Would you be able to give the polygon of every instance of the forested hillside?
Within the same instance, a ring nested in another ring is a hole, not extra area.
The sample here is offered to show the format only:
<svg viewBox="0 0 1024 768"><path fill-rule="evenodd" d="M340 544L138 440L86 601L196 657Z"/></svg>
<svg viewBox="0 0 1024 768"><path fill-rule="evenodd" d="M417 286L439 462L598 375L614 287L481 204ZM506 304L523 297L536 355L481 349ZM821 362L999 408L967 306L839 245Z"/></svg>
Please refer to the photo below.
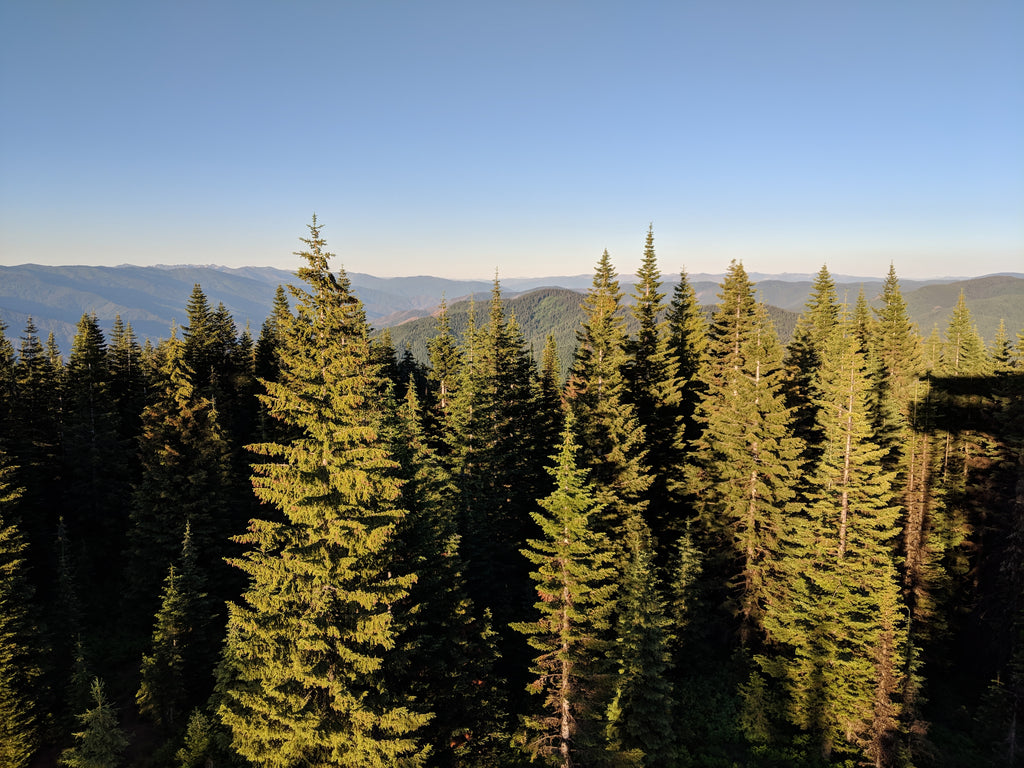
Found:
<svg viewBox="0 0 1024 768"><path fill-rule="evenodd" d="M763 301L741 263L733 262L706 310L685 273L663 281L649 230L640 271L627 296L607 251L599 259L587 293L544 289L506 301L496 280L488 298L441 308L418 361L393 331L375 335L348 276L336 267L314 217L289 289L279 288L259 330L243 328L208 286L194 285L174 332L145 345L122 317L108 335L89 311L80 316L70 350L43 338L33 323L0 331L0 765L151 768L349 766L680 766L1020 766L1024 685L1024 320L1010 314L987 343L979 333L968 290L929 299L952 307L923 338L893 268L872 307L869 295L843 296L824 267L791 330Z"/></svg>

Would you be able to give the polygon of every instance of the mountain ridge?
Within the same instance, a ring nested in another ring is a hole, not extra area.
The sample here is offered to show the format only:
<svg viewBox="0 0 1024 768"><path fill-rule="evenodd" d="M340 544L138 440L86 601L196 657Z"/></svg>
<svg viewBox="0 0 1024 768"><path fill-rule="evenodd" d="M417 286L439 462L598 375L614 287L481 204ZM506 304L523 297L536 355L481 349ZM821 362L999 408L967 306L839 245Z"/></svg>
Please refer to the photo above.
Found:
<svg viewBox="0 0 1024 768"><path fill-rule="evenodd" d="M293 272L273 267L235 267L180 265L138 266L48 266L27 264L0 267L0 321L4 322L15 345L30 315L43 338L52 331L61 351L67 355L80 315L94 311L103 329L110 330L115 314L131 325L140 340L165 338L169 335L173 324L186 322L185 306L195 283L200 284L213 307L223 303L242 330L247 324L255 337L268 313L278 285L296 282ZM962 288L979 331L990 341L1002 316L1011 335L1024 326L1024 273L996 274L966 279L900 280L912 317L926 336L936 322L941 330ZM489 295L494 281L454 280L426 275L382 278L362 273L346 272L354 291L364 303L370 323L379 328L397 327L431 315L443 299L451 305L473 294ZM794 274L750 273L760 300L787 312L801 312L811 286L811 280L793 280ZM500 279L503 295L510 298L543 288L585 292L592 282L592 274L557 277ZM834 275L839 296L851 305L862 286L871 301L883 279ZM687 276L702 305L716 304L721 275L701 273ZM667 273L662 277L663 290L670 295L679 275ZM619 275L619 280L628 301L635 275Z"/></svg>

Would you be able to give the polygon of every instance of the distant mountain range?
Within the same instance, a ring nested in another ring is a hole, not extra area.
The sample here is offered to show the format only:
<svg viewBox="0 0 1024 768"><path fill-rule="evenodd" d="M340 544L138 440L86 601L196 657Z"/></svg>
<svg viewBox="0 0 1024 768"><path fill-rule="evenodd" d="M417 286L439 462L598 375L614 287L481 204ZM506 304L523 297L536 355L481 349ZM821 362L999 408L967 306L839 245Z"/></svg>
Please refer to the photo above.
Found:
<svg viewBox="0 0 1024 768"><path fill-rule="evenodd" d="M110 330L116 314L132 326L140 340L166 338L173 324L187 322L185 307L194 285L199 283L213 306L223 303L242 329L248 324L254 337L267 317L277 285L297 282L292 272L273 268L198 266L104 267L0 266L0 318L15 346L30 315L43 338L52 331L61 350L67 354L81 314L94 311L103 329ZM391 328L396 347L401 352L407 340L417 355L426 352L420 342L432 333L435 312L444 297L452 310L453 318L462 311L459 302L472 296L486 303L493 285L488 281L459 281L427 276L384 278L358 273L348 273L353 289L363 302L370 322L377 328ZM1024 274L1014 273L967 279L947 278L921 281L901 280L901 287L912 317L926 336L936 323L942 330L962 289L982 337L990 341L1001 318L1012 335L1024 327ZM563 354L570 353L579 321L579 299L592 282L591 274L561 277L501 279L501 289L538 355L549 330L555 333ZM781 337L787 338L807 299L813 275L774 275L751 273L761 300L776 309L773 313ZM882 279L836 275L839 298L852 304L863 286L869 301L877 297ZM697 274L688 276L702 305L716 304L721 275ZM678 276L663 275L663 290L670 296ZM628 297L635 277L622 275L619 280Z"/></svg>

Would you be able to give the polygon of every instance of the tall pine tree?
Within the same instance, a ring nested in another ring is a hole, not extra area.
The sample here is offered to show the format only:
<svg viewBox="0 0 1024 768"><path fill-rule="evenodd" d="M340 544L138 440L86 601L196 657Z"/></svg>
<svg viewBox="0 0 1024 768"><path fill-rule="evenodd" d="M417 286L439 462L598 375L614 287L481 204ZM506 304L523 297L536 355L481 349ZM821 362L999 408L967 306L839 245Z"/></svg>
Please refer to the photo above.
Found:
<svg viewBox="0 0 1024 768"><path fill-rule="evenodd" d="M740 619L740 636L746 642L760 629L760 614L770 598L773 565L778 556L778 540L786 514L794 500L801 452L800 442L792 436L791 418L782 396L782 351L764 308L755 302L753 286L741 264L733 262L722 284L719 303L709 333L707 389L698 408L697 418L704 431L695 443L689 471L709 554L708 571L729 585L730 601Z"/></svg>
<svg viewBox="0 0 1024 768"><path fill-rule="evenodd" d="M893 486L895 474L883 465L884 451L874 442L869 396L872 384L865 358L847 327L837 327L822 346L816 421L822 442L820 455L809 476L806 508L788 517L779 545L785 555L777 565L779 589L763 620L770 640L787 648L764 668L783 679L790 721L820 737L823 754L856 750L882 767L900 764L900 700L907 656L906 611L901 598L894 549L900 515Z"/></svg>
<svg viewBox="0 0 1024 768"><path fill-rule="evenodd" d="M254 466L253 486L261 500L277 509L283 522L254 520L239 541L250 548L244 558L234 561L250 578L243 604L230 606L219 713L237 752L258 766L342 766L421 765L425 756L415 734L429 716L414 709L407 695L386 686L386 657L395 650L396 630L392 607L407 597L415 575L395 575L395 531L403 516L398 468L386 438L382 376L374 360L363 306L352 294L346 274L332 274L326 244L315 216L300 256L307 262L297 273L308 289L291 288L296 301L295 315L284 320L280 382L265 382L268 413L299 434L290 443L263 443L252 448L270 460Z"/></svg>
<svg viewBox="0 0 1024 768"><path fill-rule="evenodd" d="M608 552L593 529L591 519L600 508L584 470L578 466L573 419L568 419L554 467L550 470L557 484L554 492L539 502L543 511L531 514L544 538L530 539L523 553L536 568L531 574L537 593L536 621L518 623L513 627L526 635L537 653L530 670L536 677L529 685L530 692L543 696L544 702L539 713L526 718L525 746L531 755L545 757L553 764L563 766L599 764L606 755L605 716L611 679L607 658L606 635L614 602L614 574Z"/></svg>

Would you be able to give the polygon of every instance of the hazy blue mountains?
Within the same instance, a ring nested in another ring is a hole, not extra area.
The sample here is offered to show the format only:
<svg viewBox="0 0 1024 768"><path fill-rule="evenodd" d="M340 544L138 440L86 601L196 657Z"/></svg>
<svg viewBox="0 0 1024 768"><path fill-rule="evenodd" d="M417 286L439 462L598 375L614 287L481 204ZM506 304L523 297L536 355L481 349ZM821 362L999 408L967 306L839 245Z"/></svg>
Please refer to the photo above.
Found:
<svg viewBox="0 0 1024 768"><path fill-rule="evenodd" d="M185 307L194 285L199 283L213 306L223 302L241 330L247 323L255 337L268 313L277 285L296 281L290 271L261 267L229 268L210 266L127 266L109 267L20 265L0 267L0 320L7 324L6 335L16 343L31 315L43 339L51 330L62 352L68 353L79 317L86 312L95 312L103 328L109 331L116 314L132 326L140 341L168 337L173 324L186 322ZM432 334L438 304L445 298L458 325L463 323L460 301L476 295L479 311L484 312L492 286L492 281L459 281L427 276L384 278L358 273L348 273L355 291L363 302L370 322L377 328L390 327L399 353L407 342L420 359L425 359L424 340ZM900 280L911 315L925 336L936 323L942 331L962 289L979 332L990 341L1001 318L1012 335L1024 327L1024 275L1012 274L959 280L948 278L925 281ZM538 356L548 332L554 333L564 356L571 353L580 317L579 301L593 279L590 274L559 277L501 279L502 292ZM781 337L787 338L797 314L803 309L814 276L753 274L760 299L770 306ZM836 276L838 294L852 305L862 287L870 301L878 295L883 279ZM689 278L703 306L716 304L721 275L695 274ZM669 296L678 277L666 272L662 287ZM628 300L633 277L625 275L619 277Z"/></svg>

